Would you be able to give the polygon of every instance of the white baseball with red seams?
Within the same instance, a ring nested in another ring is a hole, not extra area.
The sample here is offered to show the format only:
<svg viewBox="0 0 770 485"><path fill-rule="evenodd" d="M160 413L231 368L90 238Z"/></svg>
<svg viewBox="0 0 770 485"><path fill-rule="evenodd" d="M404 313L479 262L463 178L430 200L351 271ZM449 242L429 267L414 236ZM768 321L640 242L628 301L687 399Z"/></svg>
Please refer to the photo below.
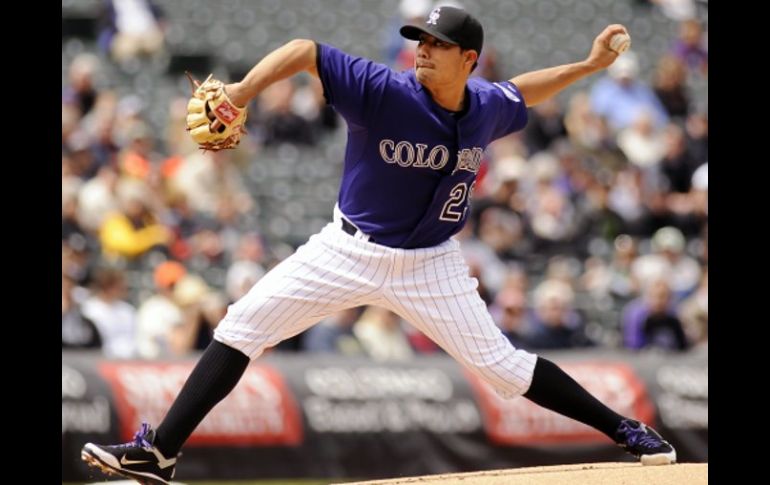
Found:
<svg viewBox="0 0 770 485"><path fill-rule="evenodd" d="M387 308L413 324L467 368L494 387L502 397L512 397L526 392L530 385L537 358L535 354L514 348L493 321L477 291L478 281L471 277L456 240L451 239L434 247L414 249L392 248L349 235L341 229L341 212L335 207L334 220L265 276L241 299L229 307L227 314L215 330L215 338L255 359L266 349L305 330L320 320L341 310L362 305L375 305Z"/></svg>
<svg viewBox="0 0 770 485"><path fill-rule="evenodd" d="M625 33L619 33L611 37L609 44L610 49L620 54L626 51L630 47L631 43L631 39L629 35Z"/></svg>

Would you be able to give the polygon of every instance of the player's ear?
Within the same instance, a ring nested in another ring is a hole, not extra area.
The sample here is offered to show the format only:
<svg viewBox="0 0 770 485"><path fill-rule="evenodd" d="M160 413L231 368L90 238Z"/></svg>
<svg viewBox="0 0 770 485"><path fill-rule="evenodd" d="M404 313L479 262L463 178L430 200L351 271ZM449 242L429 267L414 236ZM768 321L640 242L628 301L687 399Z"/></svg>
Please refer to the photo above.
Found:
<svg viewBox="0 0 770 485"><path fill-rule="evenodd" d="M478 55L477 51L469 49L469 50L464 51L464 63L468 65L472 66L476 63L478 59Z"/></svg>

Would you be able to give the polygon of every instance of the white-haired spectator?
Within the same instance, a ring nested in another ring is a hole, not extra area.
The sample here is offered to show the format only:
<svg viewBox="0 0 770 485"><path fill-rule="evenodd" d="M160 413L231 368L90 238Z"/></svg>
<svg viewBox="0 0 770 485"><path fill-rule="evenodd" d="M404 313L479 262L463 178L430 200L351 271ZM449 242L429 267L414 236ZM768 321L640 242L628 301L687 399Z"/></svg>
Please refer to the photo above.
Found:
<svg viewBox="0 0 770 485"><path fill-rule="evenodd" d="M685 253L685 247L686 241L682 233L679 229L670 226L659 229L654 235L651 241L653 253L639 257L632 266L632 274L639 284L642 291L657 279L666 279L675 295L675 299L679 300L689 294L698 284L701 274L700 266L695 259Z"/></svg>

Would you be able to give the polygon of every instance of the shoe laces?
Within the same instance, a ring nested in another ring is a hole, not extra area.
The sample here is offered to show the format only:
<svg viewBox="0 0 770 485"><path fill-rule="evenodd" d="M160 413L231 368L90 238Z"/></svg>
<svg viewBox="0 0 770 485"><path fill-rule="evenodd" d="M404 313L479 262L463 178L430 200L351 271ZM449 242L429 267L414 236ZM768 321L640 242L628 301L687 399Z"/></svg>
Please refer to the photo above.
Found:
<svg viewBox="0 0 770 485"><path fill-rule="evenodd" d="M128 442L118 446L124 448L132 448L137 447L148 448L152 448L152 444L147 438L151 431L149 423L143 422L140 429L134 434L133 441Z"/></svg>
<svg viewBox="0 0 770 485"><path fill-rule="evenodd" d="M654 448L661 445L661 441L653 435L644 429L644 425L640 424L637 428L635 428L625 423L621 427L621 432L624 433L627 444L632 447L639 445L646 448Z"/></svg>

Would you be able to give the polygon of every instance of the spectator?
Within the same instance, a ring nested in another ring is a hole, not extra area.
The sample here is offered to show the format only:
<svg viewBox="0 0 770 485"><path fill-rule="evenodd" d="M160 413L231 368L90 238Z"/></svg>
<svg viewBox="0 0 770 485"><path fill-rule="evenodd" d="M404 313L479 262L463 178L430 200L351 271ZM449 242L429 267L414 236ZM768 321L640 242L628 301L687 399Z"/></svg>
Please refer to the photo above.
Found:
<svg viewBox="0 0 770 485"><path fill-rule="evenodd" d="M401 327L402 323L400 317L387 309L375 306L369 306L355 323L353 327L353 333L362 345L367 355L373 359L379 361L406 360L413 358L414 352Z"/></svg>
<svg viewBox="0 0 770 485"><path fill-rule="evenodd" d="M685 124L687 140L687 150L694 160L698 164L708 161L708 117L706 113L697 112L690 115L687 119Z"/></svg>
<svg viewBox="0 0 770 485"><path fill-rule="evenodd" d="M529 153L534 153L549 149L554 141L560 138L567 136L567 130L564 123L564 114L558 101L556 98L551 98L546 101L537 105L529 111L529 120L525 129L524 134L527 147Z"/></svg>
<svg viewBox="0 0 770 485"><path fill-rule="evenodd" d="M657 279L667 279L670 283L670 289L674 294L675 300L679 301L693 290L700 280L701 270L697 262L684 252L686 240L680 230L672 227L664 227L657 231L651 240L653 253L639 257L632 266L632 275L639 282L639 286L642 290Z"/></svg>
<svg viewBox="0 0 770 485"><path fill-rule="evenodd" d="M533 297L534 301L533 330L529 340L530 347L534 349L567 349L587 346L593 344L585 335L582 318L573 307L574 293L568 284L557 280L546 280L535 289Z"/></svg>
<svg viewBox="0 0 770 485"><path fill-rule="evenodd" d="M154 270L153 277L156 293L144 301L139 307L137 317L137 343L139 355L146 359L153 359L161 357L168 357L172 355L169 335L174 327L184 324L184 316L182 310L173 298L174 287L177 283L187 272L183 265L174 261L167 261L158 265Z"/></svg>
<svg viewBox="0 0 770 485"><path fill-rule="evenodd" d="M63 275L62 278L62 349L66 348L87 349L98 349L102 347L102 343L101 336L96 326L92 320L84 316L75 295L75 285L74 281Z"/></svg>
<svg viewBox="0 0 770 485"><path fill-rule="evenodd" d="M96 271L93 281L93 294L82 303L82 315L94 323L102 339L102 351L106 358L126 359L135 357L137 352L135 337L136 333L136 311L133 305L125 301L127 295L125 278L121 270L113 268L102 268Z"/></svg>
<svg viewBox="0 0 770 485"><path fill-rule="evenodd" d="M630 303L624 311L623 329L624 343L627 348L638 349L654 347L669 350L684 350L687 346L687 341L681 323L676 315L675 307L672 301L669 285L664 278L654 279L646 288L643 297Z"/></svg>
<svg viewBox="0 0 770 485"><path fill-rule="evenodd" d="M307 330L302 341L302 349L309 352L334 353L345 355L364 355L364 350L353 331L353 326L361 315L363 309L359 307L344 310L334 314L322 320L316 325Z"/></svg>
<svg viewBox="0 0 770 485"><path fill-rule="evenodd" d="M669 116L674 119L683 120L686 118L689 112L690 102L686 84L686 67L680 59L672 55L668 55L661 58L658 62L653 83L653 88L657 96L665 108Z"/></svg>
<svg viewBox="0 0 770 485"><path fill-rule="evenodd" d="M169 189L184 195L192 210L210 217L215 217L221 198L226 196L232 199L236 211L241 214L247 213L254 205L254 201L245 186L238 168L233 164L229 150L214 152L196 152L187 156L169 181Z"/></svg>
<svg viewBox="0 0 770 485"><path fill-rule="evenodd" d="M258 100L259 110L254 118L257 122L259 139L266 147L283 143L289 143L299 145L314 145L317 141L313 123L296 112L293 105L296 88L292 79L284 79L273 84L260 93Z"/></svg>
<svg viewBox="0 0 770 485"><path fill-rule="evenodd" d="M676 124L670 124L665 131L665 147L663 156L658 166L660 173L664 178L668 185L667 189L673 192L684 193L690 191L690 185L693 173L700 163L694 159L692 155L688 150L684 130Z"/></svg>
<svg viewBox="0 0 770 485"><path fill-rule="evenodd" d="M229 301L234 302L241 298L266 272L262 264L264 256L264 248L261 238L258 233L250 232L242 235L235 253L233 262L227 270L226 281L226 291Z"/></svg>
<svg viewBox="0 0 770 485"><path fill-rule="evenodd" d="M213 334L213 329L225 313L218 314L216 310L217 306L222 307L226 306L226 301L217 296L200 276L188 273L181 277L173 287L173 300L182 310L184 316L182 324L170 327L168 337L169 347L173 355L180 356L186 355L203 345L203 349L210 342ZM220 316L212 323L211 318L215 315Z"/></svg>
<svg viewBox="0 0 770 485"><path fill-rule="evenodd" d="M708 53L707 46L703 29L700 23L697 19L689 19L681 22L679 26L679 34L672 48L673 54L684 62L690 71L704 75L708 74Z"/></svg>
<svg viewBox="0 0 770 485"><path fill-rule="evenodd" d="M615 132L628 127L644 112L648 112L653 121L653 126L658 129L662 129L668 121L668 116L664 107L652 89L645 83L638 79L639 71L639 62L635 52L628 50L607 69L607 75L599 79L593 86L590 96L591 109L596 113L606 118L611 129Z"/></svg>
<svg viewBox="0 0 770 485"><path fill-rule="evenodd" d="M95 77L99 68L99 59L93 54L87 53L77 55L69 66L68 77L69 84L63 89L62 98L62 106L74 107L77 119L80 119L90 113L96 102L98 92L95 86Z"/></svg>
<svg viewBox="0 0 770 485"><path fill-rule="evenodd" d="M586 256L599 247L609 247L615 238L626 231L626 224L622 217L609 206L609 187L600 182L596 181L589 186L581 205L577 206L576 227L576 235L574 239L574 246L581 256Z"/></svg>
<svg viewBox="0 0 770 485"><path fill-rule="evenodd" d="M650 168L659 164L666 151L666 140L662 131L655 128L653 124L651 116L646 112L641 112L631 126L625 128L619 132L617 139L618 145L630 163L643 168Z"/></svg>
<svg viewBox="0 0 770 485"><path fill-rule="evenodd" d="M490 307L490 313L502 332L511 342L515 346L521 348L529 348L528 336L531 331L531 323L527 317L526 296L520 289L514 287L510 287L501 291L496 297L494 302Z"/></svg>
<svg viewBox="0 0 770 485"><path fill-rule="evenodd" d="M694 293L682 302L679 308L678 316L681 321L686 335L689 341L696 345L705 345L708 341L708 272L706 268L703 274L700 284Z"/></svg>
<svg viewBox="0 0 770 485"><path fill-rule="evenodd" d="M100 239L104 255L110 259L122 258L133 259L143 255L153 248L166 245L170 241L171 235L170 231L160 223L158 218L150 207L149 202L150 195L145 185L137 181L124 180L118 189L121 205L121 211L113 213L106 217L100 229Z"/></svg>
<svg viewBox="0 0 770 485"><path fill-rule="evenodd" d="M114 60L119 63L144 56L154 56L162 51L164 44L164 14L151 0L105 0L104 6L101 16L102 29L99 36L99 44L105 52L109 52Z"/></svg>

